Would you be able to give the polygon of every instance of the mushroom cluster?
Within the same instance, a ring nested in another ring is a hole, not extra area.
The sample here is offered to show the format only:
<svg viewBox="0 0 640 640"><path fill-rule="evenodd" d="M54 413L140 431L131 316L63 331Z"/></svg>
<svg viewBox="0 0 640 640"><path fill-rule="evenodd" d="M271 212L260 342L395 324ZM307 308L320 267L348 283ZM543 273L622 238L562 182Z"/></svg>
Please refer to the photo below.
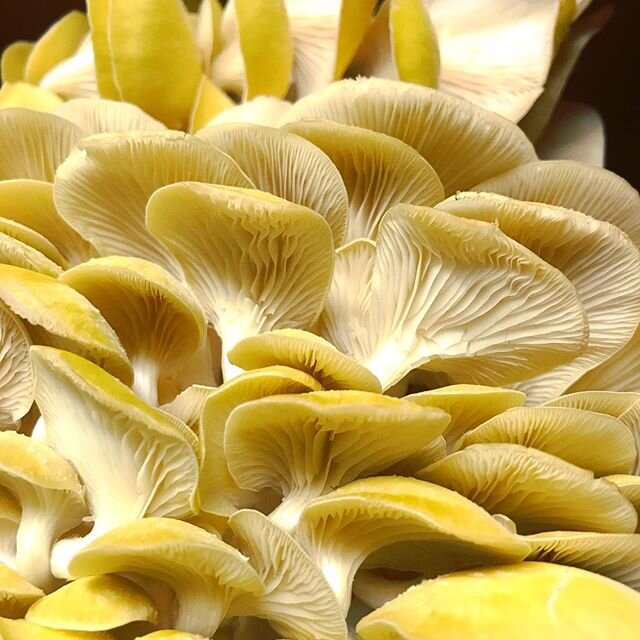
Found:
<svg viewBox="0 0 640 640"><path fill-rule="evenodd" d="M290 19L300 100L231 108L222 120L185 134L188 121L164 108L185 106L179 85L136 83L142 69L127 66L128 19L142 15L139 0L90 2L95 52L108 51L112 86L131 102L80 98L57 104L56 113L20 106L0 109L0 635L3 640L503 640L637 640L640 596L640 194L608 170L568 160L540 161L526 133L508 119L441 90L388 78L333 79L336 60L300 53L319 22ZM234 0L221 20L237 37L226 51L208 34L212 68L231 72L241 59L241 90L251 98L278 70L282 2ZM18 42L3 59L3 74L20 70L31 84L41 80L54 50L61 65L86 36L86 22L66 17L32 49ZM368 32L345 34L323 14L328 31L355 55L357 37L372 51L391 56L399 71L407 71L404 22L419 3L388 1ZM190 29L168 10L147 26L149 37ZM44 100L50 85L5 84L17 96ZM188 46L176 39L175 76L186 83ZM371 13L374 3L327 2L327 14L356 9ZM216 3L204 1L199 18L216 27ZM246 39L274 47L270 65ZM254 3L271 21L249 21L247 11ZM223 95L212 85L201 94L208 105ZM562 2L566 29L577 3ZM387 38L377 50L370 38Z"/></svg>

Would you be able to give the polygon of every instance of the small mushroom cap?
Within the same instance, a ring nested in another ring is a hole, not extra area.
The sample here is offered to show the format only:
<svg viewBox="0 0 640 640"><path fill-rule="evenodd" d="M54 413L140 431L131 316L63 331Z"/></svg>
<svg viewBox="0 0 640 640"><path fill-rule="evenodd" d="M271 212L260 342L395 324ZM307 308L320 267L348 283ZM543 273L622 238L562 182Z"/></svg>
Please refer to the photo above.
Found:
<svg viewBox="0 0 640 640"><path fill-rule="evenodd" d="M254 369L275 365L282 365L303 371L314 377L327 389L348 389L377 393L381 390L379 381L371 372L353 359L337 350L331 343L309 332L291 329L280 329L247 338L238 343L229 352L229 358L232 363L244 369Z"/></svg>
<svg viewBox="0 0 640 640"><path fill-rule="evenodd" d="M36 250L56 266L66 268L68 265L65 259L53 243L40 233L21 223L10 218L0 217L0 233L16 240ZM54 275L57 275L62 271L60 270Z"/></svg>
<svg viewBox="0 0 640 640"><path fill-rule="evenodd" d="M20 108L8 108L0 110L0 180L27 179L53 182L57 168L71 152L82 136L81 130L70 122L51 114Z"/></svg>
<svg viewBox="0 0 640 640"><path fill-rule="evenodd" d="M54 278L58 276L62 273L62 268L39 251L28 244L9 235L0 231L0 263L31 270Z"/></svg>
<svg viewBox="0 0 640 640"><path fill-rule="evenodd" d="M640 592L640 534L613 534L565 531L554 531L527 536L526 540L532 547L532 552L527 559L573 566L600 574L622 583Z"/></svg>
<svg viewBox="0 0 640 640"><path fill-rule="evenodd" d="M397 598L362 619L356 628L362 640L425 640L431 638L450 638L506 640L523 636L523 632L531 638L545 638L549 640L583 640L587 638L615 638L619 640L634 640L637 636L637 621L640 610L640 594L611 580L580 569L536 562L455 573L425 582L408 590ZM474 606L461 607L460 602L473 602Z"/></svg>
<svg viewBox="0 0 640 640"><path fill-rule="evenodd" d="M95 249L66 222L59 214L54 203L53 194L53 185L48 182L26 179L0 180L0 211L3 216L32 229L49 240L72 265L81 262L95 255Z"/></svg>
<svg viewBox="0 0 640 640"><path fill-rule="evenodd" d="M73 631L52 629L41 626L22 619L16 620L12 620L4 618L0 618L0 636L5 640L115 640L114 636L107 632L95 632Z"/></svg>
<svg viewBox="0 0 640 640"><path fill-rule="evenodd" d="M228 124L209 127L199 132L196 137L204 140L231 157L259 190L270 193L284 199L304 206L320 214L328 223L333 235L334 243L338 246L343 242L347 228L348 195L341 177L334 164L322 151L305 139L288 131L254 124Z"/></svg>
<svg viewBox="0 0 640 640"><path fill-rule="evenodd" d="M107 631L135 621L146 621L155 623L158 616L156 606L144 590L133 582L122 577L113 575L98 575L78 579L62 587L33 604L26 615L28 621L48 628L81 631Z"/></svg>
<svg viewBox="0 0 640 640"><path fill-rule="evenodd" d="M80 294L67 285L51 277L9 265L0 265L0 298L12 312L31 325L30 332L35 342L52 342L58 346L77 352L97 362L103 367L125 381L131 380L131 368L126 354L115 333L97 309Z"/></svg>
<svg viewBox="0 0 640 640"><path fill-rule="evenodd" d="M49 347L32 347L32 358L37 375L36 398L45 421L48 441L74 464L87 487L89 501L95 513L97 525L110 527L132 518L148 515L181 517L197 511L196 489L198 477L196 436L184 423L140 400L131 390L98 366L74 354ZM113 460L119 460L119 474L113 475Z"/></svg>
<svg viewBox="0 0 640 640"><path fill-rule="evenodd" d="M229 527L234 535L234 541L241 552L248 556L265 584L265 593L254 596L247 594L234 603L233 610L237 615L246 615L266 618L278 634L292 638L322 638L326 640L347 640L347 626L336 597L317 566L292 537L261 513L251 510L241 510L230 516Z"/></svg>
<svg viewBox="0 0 640 640"><path fill-rule="evenodd" d="M418 151L435 170L442 182L447 195L468 188L481 181L523 164L537 159L532 145L518 127L497 115L479 108L468 102L429 88L401 82L371 78L354 80L341 80L299 101L285 115L285 122L313 119L323 119L366 128L398 138Z"/></svg>
<svg viewBox="0 0 640 640"><path fill-rule="evenodd" d="M171 255L147 230L145 224L145 211L148 200L157 189L181 180L190 180L250 187L250 183L231 158L196 138L176 131L99 134L85 138L59 169L56 175L54 192L56 205L62 217L97 248L102 255L120 255L144 258L163 266L177 277L181 275L179 266Z"/></svg>
<svg viewBox="0 0 640 640"><path fill-rule="evenodd" d="M185 286L160 266L139 258L111 256L91 260L66 271L59 279L86 297L101 313L118 335L125 349L132 359L136 356L157 361L159 370L177 366L199 347L206 335L206 322L203 311L195 298Z"/></svg>
<svg viewBox="0 0 640 640"><path fill-rule="evenodd" d="M207 399L217 388L204 385L193 384L189 386L181 392L170 402L161 406L160 409L176 417L190 427L192 431L197 434L199 430L200 419Z"/></svg>
<svg viewBox="0 0 640 640"><path fill-rule="evenodd" d="M85 136L102 133L110 133L126 131L141 131L145 130L156 131L165 130L166 126L135 105L131 103L100 98L76 98L64 102L54 109L55 114L77 125L83 132Z"/></svg>
<svg viewBox="0 0 640 640"><path fill-rule="evenodd" d="M24 108L37 111L46 112L51 112L62 102L62 98L47 89L29 84L25 82L19 81L14 83L4 82L0 88L0 108Z"/></svg>
<svg viewBox="0 0 640 640"><path fill-rule="evenodd" d="M577 466L593 471L596 476L630 472L636 459L635 445L632 433L619 419L604 414L561 407L528 407L512 409L497 415L462 436L455 445L456 451L474 444L485 443L512 443L545 451Z"/></svg>
<svg viewBox="0 0 640 640"><path fill-rule="evenodd" d="M224 435L228 419L235 408L246 402L273 395L282 394L305 393L322 389L321 384L316 379L301 371L283 366L272 366L246 372L226 382L215 390L204 404L200 422L201 470L199 487L201 508L208 513L230 516L240 505L248 501L251 505L257 497L255 493L240 489L230 473L224 449Z"/></svg>
<svg viewBox="0 0 640 640"><path fill-rule="evenodd" d="M44 596L44 592L28 582L15 571L0 562L0 616L11 618L16 618L24 615L32 604Z"/></svg>
<svg viewBox="0 0 640 640"><path fill-rule="evenodd" d="M397 203L404 203L430 207L444 199L444 191L441 182L433 168L410 146L395 138L370 130L329 121L316 120L289 123L286 129L308 140L328 155L342 176L349 198L349 217L346 242L361 238L369 238L375 240L380 222L384 213Z"/></svg>
<svg viewBox="0 0 640 640"><path fill-rule="evenodd" d="M135 640L207 640L202 636L198 635L176 630L159 630L136 638ZM214 635L214 638L222 640L225 638L224 634L219 632Z"/></svg>
<svg viewBox="0 0 640 640"><path fill-rule="evenodd" d="M479 385L458 384L446 386L441 388L408 395L404 398L421 406L427 406L439 408L450 414L451 420L444 434L446 441L451 444L466 432L474 428L493 417L509 409L521 406L527 398L523 393L515 390Z"/></svg>
<svg viewBox="0 0 640 640"><path fill-rule="evenodd" d="M636 245L640 245L640 196L637 190L622 178L611 171L571 160L550 160L529 162L499 175L497 174L474 187L474 191L492 192L527 201L538 202L564 207L585 213L597 219L614 224L627 234Z"/></svg>
<svg viewBox="0 0 640 640"><path fill-rule="evenodd" d="M225 433L225 452L231 473L239 486L255 490L270 487L284 494L309 492L309 499L364 475L372 475L412 454L441 434L448 422L448 416L442 410L421 407L403 400L366 392L343 391L321 391L303 394L271 396L245 403L235 409L228 420Z"/></svg>
<svg viewBox="0 0 640 640"><path fill-rule="evenodd" d="M423 479L440 484L458 492L482 506L491 513L501 513L512 519L521 533L533 533L558 529L615 533L632 533L637 525L637 515L630 502L610 483L601 479L595 479L592 472L575 466L553 455L515 444L493 443L472 445L432 464L417 474Z"/></svg>
<svg viewBox="0 0 640 640"><path fill-rule="evenodd" d="M583 391L560 396L545 403L545 407L562 407L594 412L601 413L618 418L621 418L625 412L631 408L640 398L640 393L607 391Z"/></svg>

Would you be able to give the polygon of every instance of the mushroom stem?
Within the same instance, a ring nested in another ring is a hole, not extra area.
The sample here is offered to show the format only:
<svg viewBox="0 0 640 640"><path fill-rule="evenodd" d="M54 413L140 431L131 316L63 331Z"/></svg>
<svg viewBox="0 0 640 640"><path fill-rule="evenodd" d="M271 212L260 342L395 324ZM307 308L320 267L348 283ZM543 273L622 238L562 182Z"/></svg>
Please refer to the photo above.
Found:
<svg viewBox="0 0 640 640"><path fill-rule="evenodd" d="M159 405L158 398L158 378L159 374L157 362L147 356L135 356L132 360L134 375L132 390L143 400L148 404L155 407Z"/></svg>
<svg viewBox="0 0 640 640"><path fill-rule="evenodd" d="M294 531L300 518L302 512L307 504L312 500L321 494L317 492L306 491L308 492L298 492L285 495L282 501L269 515L270 519L286 531L290 533Z"/></svg>
<svg viewBox="0 0 640 640"><path fill-rule="evenodd" d="M212 637L222 622L229 606L218 585L210 577L208 581L204 580L194 580L194 583L186 583L176 590L178 602L178 611L173 626L178 629L208 637Z"/></svg>
<svg viewBox="0 0 640 640"><path fill-rule="evenodd" d="M34 509L27 507L23 502L23 515L18 529L16 541L16 570L31 583L46 591L51 590L56 585L56 581L51 572L50 561L52 542L57 532L55 510L48 512L43 509Z"/></svg>

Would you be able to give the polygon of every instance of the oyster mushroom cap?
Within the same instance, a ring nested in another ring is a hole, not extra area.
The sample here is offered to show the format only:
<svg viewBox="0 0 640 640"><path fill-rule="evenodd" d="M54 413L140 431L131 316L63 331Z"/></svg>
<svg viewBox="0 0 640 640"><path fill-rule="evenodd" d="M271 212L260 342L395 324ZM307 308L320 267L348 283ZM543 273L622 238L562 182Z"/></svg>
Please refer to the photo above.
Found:
<svg viewBox="0 0 640 640"><path fill-rule="evenodd" d="M44 592L24 579L20 574L4 564L0 563L0 615L11 618L24 616L24 615L32 604L44 596Z"/></svg>

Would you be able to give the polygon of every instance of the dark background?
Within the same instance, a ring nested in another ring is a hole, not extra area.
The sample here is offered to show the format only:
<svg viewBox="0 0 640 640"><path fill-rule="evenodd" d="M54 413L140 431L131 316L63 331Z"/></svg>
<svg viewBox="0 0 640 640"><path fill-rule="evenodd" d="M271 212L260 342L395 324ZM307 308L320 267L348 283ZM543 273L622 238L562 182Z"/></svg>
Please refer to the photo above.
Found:
<svg viewBox="0 0 640 640"><path fill-rule="evenodd" d="M629 180L636 188L640 189L640 0L616 0L616 13L604 29L591 42L583 54L565 92L565 97L591 104L599 110L605 121L607 140L606 166ZM84 9L84 0L0 0L0 50L15 39L35 39L56 19L65 12L72 9ZM594 0L593 5L603 4L612 0Z"/></svg>

